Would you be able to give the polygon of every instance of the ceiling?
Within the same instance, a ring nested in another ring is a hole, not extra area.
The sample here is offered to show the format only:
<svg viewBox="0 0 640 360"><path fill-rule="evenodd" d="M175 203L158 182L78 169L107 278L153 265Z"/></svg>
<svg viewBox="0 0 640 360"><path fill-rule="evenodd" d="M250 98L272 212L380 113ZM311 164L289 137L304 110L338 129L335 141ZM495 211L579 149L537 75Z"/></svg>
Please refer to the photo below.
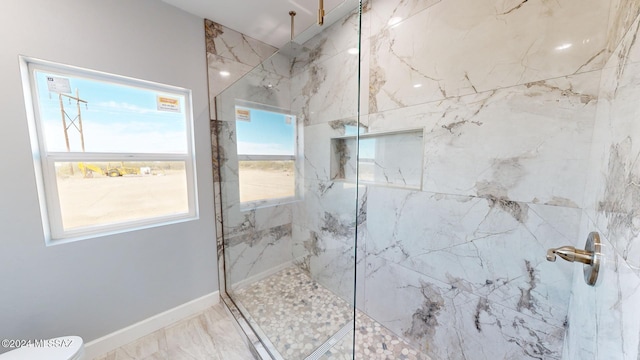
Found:
<svg viewBox="0 0 640 360"><path fill-rule="evenodd" d="M295 17L295 34L299 34L317 22L318 0L161 0L167 3L199 17L208 19L276 47L280 48L290 40L290 17L289 13L292 9L297 13ZM346 0L324 0L324 6L326 14Z"/></svg>

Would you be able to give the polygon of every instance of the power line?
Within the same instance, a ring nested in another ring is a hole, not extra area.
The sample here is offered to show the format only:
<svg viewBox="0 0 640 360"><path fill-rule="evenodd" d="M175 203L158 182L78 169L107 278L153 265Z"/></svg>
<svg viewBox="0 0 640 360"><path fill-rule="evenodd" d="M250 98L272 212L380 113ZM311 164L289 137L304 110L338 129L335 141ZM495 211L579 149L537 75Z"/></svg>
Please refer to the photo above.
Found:
<svg viewBox="0 0 640 360"><path fill-rule="evenodd" d="M72 126L78 131L80 135L81 145L82 152L85 152L84 138L82 122L81 110L80 103L88 104L87 100L80 99L79 95L79 91L76 87L76 97L67 94L59 93L59 102L64 133L66 146L68 152L71 152L68 131L68 129ZM64 107L63 97L67 97L71 100L75 100L77 107L77 115L73 118L67 113ZM71 175L75 174L74 173L72 164L70 164ZM67 126L67 119L69 120L69 124Z"/></svg>

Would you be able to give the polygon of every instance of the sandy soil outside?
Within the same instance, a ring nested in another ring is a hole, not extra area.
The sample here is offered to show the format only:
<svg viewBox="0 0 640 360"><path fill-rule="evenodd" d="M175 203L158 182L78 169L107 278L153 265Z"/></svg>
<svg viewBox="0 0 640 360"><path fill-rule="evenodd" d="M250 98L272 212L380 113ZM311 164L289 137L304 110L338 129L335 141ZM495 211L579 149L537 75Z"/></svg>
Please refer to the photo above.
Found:
<svg viewBox="0 0 640 360"><path fill-rule="evenodd" d="M243 202L288 197L295 196L295 177L292 172L288 171L276 170L248 169L241 168L239 172L240 184L240 201Z"/></svg>
<svg viewBox="0 0 640 360"><path fill-rule="evenodd" d="M79 175L58 180L58 184L63 222L65 229L101 224L141 219L172 214L184 213L188 211L186 178L184 172L176 171L161 175L137 175L117 177L110 177L98 176L91 178L83 178Z"/></svg>
<svg viewBox="0 0 640 360"><path fill-rule="evenodd" d="M74 176L57 179L64 227L66 230L100 224L114 223L184 213L188 211L186 178L183 171L175 171L160 175L130 175L119 177L96 176L92 178L84 178L78 173ZM277 198L290 197L295 196L295 176L289 171L266 169L240 169L240 194L242 202Z"/></svg>

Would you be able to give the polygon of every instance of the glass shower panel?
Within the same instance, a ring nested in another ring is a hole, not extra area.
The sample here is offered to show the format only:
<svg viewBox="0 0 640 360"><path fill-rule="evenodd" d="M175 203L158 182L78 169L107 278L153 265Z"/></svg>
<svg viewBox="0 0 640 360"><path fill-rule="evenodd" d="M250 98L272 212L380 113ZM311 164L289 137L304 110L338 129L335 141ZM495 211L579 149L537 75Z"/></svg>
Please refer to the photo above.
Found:
<svg viewBox="0 0 640 360"><path fill-rule="evenodd" d="M290 42L216 97L216 119L214 123L218 147L225 282L226 293L273 358L296 359L353 358L357 208L359 200L356 179L335 179L331 177L330 159L332 139L345 135L358 124L358 96L360 13L358 4L332 25L326 24L314 36L304 33L304 40Z"/></svg>

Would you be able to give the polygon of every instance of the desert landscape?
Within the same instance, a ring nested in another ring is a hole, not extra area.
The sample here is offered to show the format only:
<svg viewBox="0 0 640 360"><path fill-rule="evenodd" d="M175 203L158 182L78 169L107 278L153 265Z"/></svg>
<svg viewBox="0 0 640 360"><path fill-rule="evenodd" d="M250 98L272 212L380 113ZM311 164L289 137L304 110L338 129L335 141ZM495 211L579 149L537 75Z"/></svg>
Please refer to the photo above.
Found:
<svg viewBox="0 0 640 360"><path fill-rule="evenodd" d="M58 170L57 181L63 224L65 230L95 225L121 222L188 212L186 171L177 169L169 170L163 169L144 174L126 174L122 176L110 176L93 172L87 176L77 169L72 176L68 170Z"/></svg>
<svg viewBox="0 0 640 360"><path fill-rule="evenodd" d="M239 161L240 202L244 202L289 197L295 196L295 170L293 161Z"/></svg>
<svg viewBox="0 0 640 360"><path fill-rule="evenodd" d="M57 183L64 229L68 230L91 226L150 218L188 212L186 172L181 164L166 164L126 163L117 166L109 163L84 164L85 171L82 171L83 166L78 163L69 164L65 163L57 166ZM241 202L288 197L295 196L295 174L293 161L241 161L239 169ZM107 170L115 167L126 169L121 176Z"/></svg>

